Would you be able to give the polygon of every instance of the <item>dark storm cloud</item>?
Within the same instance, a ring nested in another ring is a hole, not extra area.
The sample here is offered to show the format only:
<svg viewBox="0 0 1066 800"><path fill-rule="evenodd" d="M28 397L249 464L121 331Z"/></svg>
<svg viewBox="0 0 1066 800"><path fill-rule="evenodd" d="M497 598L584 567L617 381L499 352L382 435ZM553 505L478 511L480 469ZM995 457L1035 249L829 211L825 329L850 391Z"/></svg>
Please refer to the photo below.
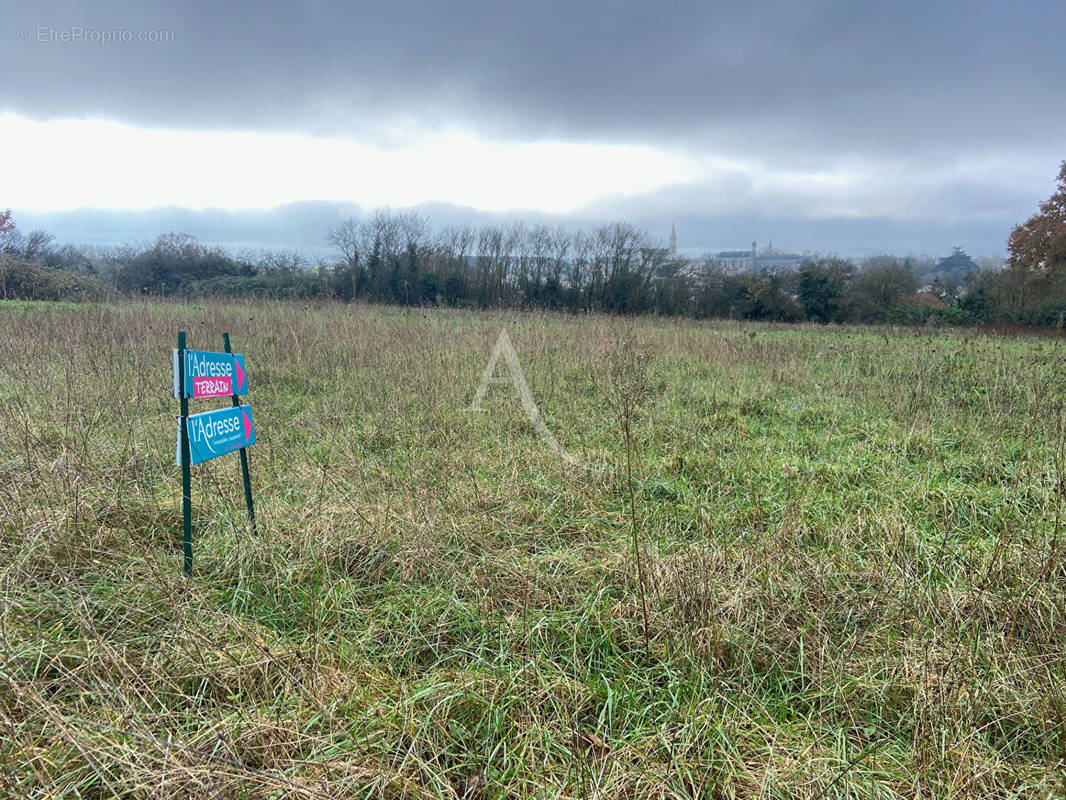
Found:
<svg viewBox="0 0 1066 800"><path fill-rule="evenodd" d="M572 3L554 0L532 3L408 0L368 3L280 2L40 2L6 8L0 26L0 109L38 118L96 116L142 125L305 132L388 144L394 134L458 125L493 137L647 144L736 161L707 180L634 196L604 197L564 219L578 224L624 217L664 235L677 218L682 247L692 250L729 248L768 238L787 247L857 254L876 250L942 252L959 243L976 253L1000 253L1011 226L1027 216L1047 194L1058 163L1066 154L1066 59L1062 46L1066 4L1059 0L876 3L772 0L753 2ZM162 230L188 230L213 243L321 248L324 229L354 205L293 204L268 211L73 212L23 216L72 241L115 241L150 238ZM444 204L424 207L438 224L498 218ZM129 35L134 42L91 42L89 33ZM832 181L852 166L870 178L865 182ZM136 42L141 31L172 40ZM51 41L80 29L82 41Z"/></svg>
<svg viewBox="0 0 1066 800"><path fill-rule="evenodd" d="M0 55L0 106L33 117L96 115L142 124L188 127L291 129L328 134L381 135L397 120L425 126L463 124L497 135L526 139L544 136L669 144L705 151L757 153L769 163L812 165L843 154L931 156L977 150L989 145L1050 149L1062 144L1066 130L1061 39L1066 10L1061 0L1009 2L700 2L531 3L418 1L381 3L265 2L28 2L6 13ZM173 31L173 42L102 43L37 41L76 25L86 30Z"/></svg>

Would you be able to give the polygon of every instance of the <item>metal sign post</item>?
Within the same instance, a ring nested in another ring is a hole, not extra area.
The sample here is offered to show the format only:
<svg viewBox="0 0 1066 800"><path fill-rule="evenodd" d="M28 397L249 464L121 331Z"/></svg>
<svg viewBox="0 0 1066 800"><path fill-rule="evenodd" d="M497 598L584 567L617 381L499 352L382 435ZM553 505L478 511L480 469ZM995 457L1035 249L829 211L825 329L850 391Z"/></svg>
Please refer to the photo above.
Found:
<svg viewBox="0 0 1066 800"><path fill-rule="evenodd" d="M248 462L247 447L241 447L239 451L242 476L247 510L253 535L257 534ZM224 352L228 354L232 353L228 331L222 334L224 348ZM231 396L232 406L237 409L240 405L235 386L234 392ZM243 372L243 362L240 366Z"/></svg>
<svg viewBox="0 0 1066 800"><path fill-rule="evenodd" d="M191 460L188 433L188 399L186 393L179 390L180 406L179 436L180 460L182 471L182 492L184 572L191 577L192 569L191 491ZM177 387L185 387L185 368L186 332L178 332L177 359L178 374Z"/></svg>

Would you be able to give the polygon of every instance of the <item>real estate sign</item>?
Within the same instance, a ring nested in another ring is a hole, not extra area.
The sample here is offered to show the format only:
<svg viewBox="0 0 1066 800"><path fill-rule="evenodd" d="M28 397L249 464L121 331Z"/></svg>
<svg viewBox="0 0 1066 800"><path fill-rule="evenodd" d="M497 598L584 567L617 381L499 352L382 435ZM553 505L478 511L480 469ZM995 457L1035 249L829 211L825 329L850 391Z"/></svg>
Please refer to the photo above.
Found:
<svg viewBox="0 0 1066 800"><path fill-rule="evenodd" d="M242 395L248 394L248 385L245 372L243 355L219 352L184 350L184 397L195 398ZM173 397L181 397L181 389L178 385L179 381L179 352L176 348L173 352Z"/></svg>
<svg viewBox="0 0 1066 800"><path fill-rule="evenodd" d="M176 460L181 469L184 572L191 577L193 560L191 466L234 452L239 452L244 492L252 533L257 532L246 448L256 442L251 405L239 403L238 395L249 394L243 355L231 353L229 333L222 334L224 352L197 351L186 349L186 333L179 330L173 357L173 396L179 399L180 414L178 418ZM231 407L194 414L189 413L190 398L230 396Z"/></svg>
<svg viewBox="0 0 1066 800"><path fill-rule="evenodd" d="M255 435L250 405L241 405L187 416L190 459L190 464L195 465L249 446L255 443ZM180 428L179 430L177 456L177 464L182 466Z"/></svg>

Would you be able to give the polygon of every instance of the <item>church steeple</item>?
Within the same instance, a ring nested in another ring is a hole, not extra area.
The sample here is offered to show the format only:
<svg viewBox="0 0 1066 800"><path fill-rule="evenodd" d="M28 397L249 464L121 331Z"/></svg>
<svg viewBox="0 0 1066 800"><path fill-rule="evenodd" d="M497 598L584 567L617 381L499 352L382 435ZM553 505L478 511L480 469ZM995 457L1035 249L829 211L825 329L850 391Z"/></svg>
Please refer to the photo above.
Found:
<svg viewBox="0 0 1066 800"><path fill-rule="evenodd" d="M674 222L672 222L668 248L670 257L676 256L677 247L676 226Z"/></svg>

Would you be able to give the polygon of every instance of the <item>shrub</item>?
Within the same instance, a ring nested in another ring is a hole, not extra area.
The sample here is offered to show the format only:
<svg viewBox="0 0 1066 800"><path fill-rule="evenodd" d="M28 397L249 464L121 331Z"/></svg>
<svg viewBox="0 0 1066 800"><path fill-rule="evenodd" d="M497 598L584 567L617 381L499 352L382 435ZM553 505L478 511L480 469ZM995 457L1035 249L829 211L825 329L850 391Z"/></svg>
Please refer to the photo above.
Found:
<svg viewBox="0 0 1066 800"><path fill-rule="evenodd" d="M102 299L109 295L108 287L96 276L65 270L53 270L10 256L2 255L0 259L0 298L23 300L80 301Z"/></svg>

